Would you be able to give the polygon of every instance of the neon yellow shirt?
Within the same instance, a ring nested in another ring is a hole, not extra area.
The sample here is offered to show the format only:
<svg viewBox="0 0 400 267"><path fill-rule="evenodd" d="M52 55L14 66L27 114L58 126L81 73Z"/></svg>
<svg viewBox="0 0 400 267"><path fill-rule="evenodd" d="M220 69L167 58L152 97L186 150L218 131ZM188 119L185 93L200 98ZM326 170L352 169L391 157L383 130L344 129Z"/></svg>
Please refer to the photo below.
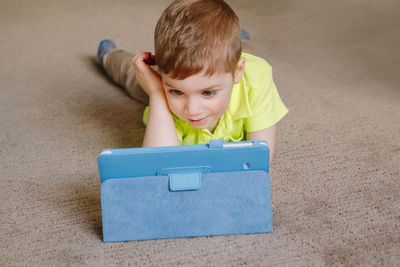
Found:
<svg viewBox="0 0 400 267"><path fill-rule="evenodd" d="M228 109L220 119L213 133L206 129L198 129L194 128L188 123L173 115L174 120L178 137L182 145L197 144L208 144L210 139L222 139L226 142L240 141L246 139L246 132L253 132L265 129L274 125L286 115L288 110L282 101L279 95L273 80L271 66L262 58L246 53L242 53L242 57L246 58L245 71L242 80L238 83L233 85L230 103ZM143 114L143 122L147 125L148 111L148 106Z"/></svg>

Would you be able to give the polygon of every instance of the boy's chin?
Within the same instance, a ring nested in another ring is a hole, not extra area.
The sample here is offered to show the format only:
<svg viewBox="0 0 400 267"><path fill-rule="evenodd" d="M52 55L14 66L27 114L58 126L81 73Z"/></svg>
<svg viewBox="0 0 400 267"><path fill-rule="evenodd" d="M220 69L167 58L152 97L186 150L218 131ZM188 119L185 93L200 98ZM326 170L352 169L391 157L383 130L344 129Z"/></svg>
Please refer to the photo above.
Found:
<svg viewBox="0 0 400 267"><path fill-rule="evenodd" d="M207 129L212 132L215 128L217 124L217 122L215 123L203 122L205 123L195 123L188 121L187 121L193 128L201 130Z"/></svg>

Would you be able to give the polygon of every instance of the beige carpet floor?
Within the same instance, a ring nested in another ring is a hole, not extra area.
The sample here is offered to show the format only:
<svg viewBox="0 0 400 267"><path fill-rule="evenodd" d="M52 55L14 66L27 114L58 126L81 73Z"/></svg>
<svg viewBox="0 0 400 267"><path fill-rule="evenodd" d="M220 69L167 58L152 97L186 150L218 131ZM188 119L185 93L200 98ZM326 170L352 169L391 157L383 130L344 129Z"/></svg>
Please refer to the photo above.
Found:
<svg viewBox="0 0 400 267"><path fill-rule="evenodd" d="M121 47L134 52L151 49L155 21L170 1L164 0L105 0L63 1L41 0L0 0L0 266L117 266L138 265L165 266L185 265L208 266L308 266L355 265L400 266L400 40L400 2L396 0L357 0L339 1L317 0L229 0L240 17L242 26L248 30L259 53L271 63L280 93L291 112L279 123L276 152L271 171L272 195L275 232L271 234L208 237L103 244L101 229L100 185L96 157L103 148L134 147L140 145L144 130L141 120L142 105L127 97L122 90L107 79L93 60L99 40L110 37Z"/></svg>

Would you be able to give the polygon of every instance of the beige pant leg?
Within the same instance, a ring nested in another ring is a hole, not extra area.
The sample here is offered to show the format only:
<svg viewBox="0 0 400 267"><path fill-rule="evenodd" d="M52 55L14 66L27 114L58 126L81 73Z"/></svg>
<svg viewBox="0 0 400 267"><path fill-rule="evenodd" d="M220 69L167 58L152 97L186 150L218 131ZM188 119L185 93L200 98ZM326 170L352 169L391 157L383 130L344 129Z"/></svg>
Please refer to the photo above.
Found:
<svg viewBox="0 0 400 267"><path fill-rule="evenodd" d="M135 55L125 51L121 50L115 50L106 54L103 59L103 64L104 68L107 73L117 84L122 86L131 97L147 105L149 101L148 96L137 82L136 79L135 71L132 64L132 59Z"/></svg>

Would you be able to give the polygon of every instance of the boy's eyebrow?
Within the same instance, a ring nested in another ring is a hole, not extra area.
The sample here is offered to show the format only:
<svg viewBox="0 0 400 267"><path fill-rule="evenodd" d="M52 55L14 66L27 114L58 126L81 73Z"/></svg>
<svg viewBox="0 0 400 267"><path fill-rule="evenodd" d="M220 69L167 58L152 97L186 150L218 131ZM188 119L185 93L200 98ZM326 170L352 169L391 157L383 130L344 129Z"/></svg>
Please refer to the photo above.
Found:
<svg viewBox="0 0 400 267"><path fill-rule="evenodd" d="M210 87L202 89L199 90L203 91L215 89L218 87L222 87L221 86L220 84L215 84L217 85L214 85Z"/></svg>
<svg viewBox="0 0 400 267"><path fill-rule="evenodd" d="M199 91L211 90L217 88L215 87L220 87L223 85L221 84L216 84L211 86L210 86L206 88L199 89ZM167 82L165 82L165 85L172 88L175 88L175 86L171 85Z"/></svg>
<svg viewBox="0 0 400 267"><path fill-rule="evenodd" d="M168 82L164 82L166 86L174 88L174 86L170 85Z"/></svg>

